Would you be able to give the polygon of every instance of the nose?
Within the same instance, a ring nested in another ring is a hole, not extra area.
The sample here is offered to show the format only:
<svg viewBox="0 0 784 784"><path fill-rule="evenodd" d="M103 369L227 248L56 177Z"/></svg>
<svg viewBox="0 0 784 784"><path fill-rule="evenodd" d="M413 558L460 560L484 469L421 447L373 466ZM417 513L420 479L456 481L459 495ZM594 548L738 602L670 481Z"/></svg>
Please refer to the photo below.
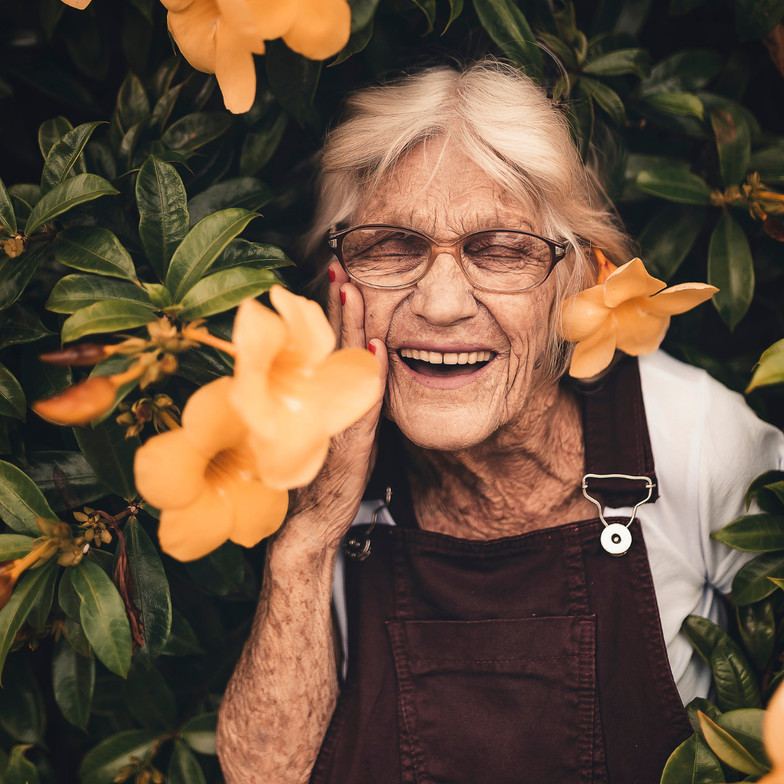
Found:
<svg viewBox="0 0 784 784"><path fill-rule="evenodd" d="M473 316L478 312L478 304L473 293L473 286L462 271L457 259L446 251L437 256L429 270L417 284L411 296L411 306L414 313L435 326L447 326Z"/></svg>

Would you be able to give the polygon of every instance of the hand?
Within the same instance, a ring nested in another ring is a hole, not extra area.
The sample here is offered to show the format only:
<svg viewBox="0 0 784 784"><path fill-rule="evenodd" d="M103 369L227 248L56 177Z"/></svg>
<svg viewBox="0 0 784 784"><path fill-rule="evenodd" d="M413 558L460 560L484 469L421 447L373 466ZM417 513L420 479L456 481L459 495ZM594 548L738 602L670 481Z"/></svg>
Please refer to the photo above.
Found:
<svg viewBox="0 0 784 784"><path fill-rule="evenodd" d="M305 547L314 551L336 550L357 512L374 463L378 424L387 377L388 359L383 340L373 339L370 344L378 362L382 394L377 404L355 424L333 438L327 458L320 472L309 486L294 491L291 496L288 519L278 538L282 540L296 539L298 548ZM368 347L364 325L364 303L360 289L350 282L345 272L336 261L329 267L335 279L329 285L327 316L337 337L337 348ZM346 301L341 302L341 293Z"/></svg>

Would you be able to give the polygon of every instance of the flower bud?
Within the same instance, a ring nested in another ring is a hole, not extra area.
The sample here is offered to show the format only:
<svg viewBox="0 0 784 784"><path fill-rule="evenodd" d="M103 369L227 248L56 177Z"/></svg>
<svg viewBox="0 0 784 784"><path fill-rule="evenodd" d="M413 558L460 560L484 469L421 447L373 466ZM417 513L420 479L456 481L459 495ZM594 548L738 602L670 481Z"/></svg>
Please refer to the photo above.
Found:
<svg viewBox="0 0 784 784"><path fill-rule="evenodd" d="M13 237L7 239L2 243L4 251L9 258L16 258L26 250L27 244L26 238L23 236L18 234Z"/></svg>
<svg viewBox="0 0 784 784"><path fill-rule="evenodd" d="M48 422L59 425L86 425L109 410L114 405L116 397L116 388L109 376L94 376L70 388L61 394L49 399L36 402L32 407L37 414Z"/></svg>
<svg viewBox="0 0 784 784"><path fill-rule="evenodd" d="M39 359L50 364L69 366L92 366L114 353L109 346L97 344L86 343L76 345L60 350L39 355Z"/></svg>

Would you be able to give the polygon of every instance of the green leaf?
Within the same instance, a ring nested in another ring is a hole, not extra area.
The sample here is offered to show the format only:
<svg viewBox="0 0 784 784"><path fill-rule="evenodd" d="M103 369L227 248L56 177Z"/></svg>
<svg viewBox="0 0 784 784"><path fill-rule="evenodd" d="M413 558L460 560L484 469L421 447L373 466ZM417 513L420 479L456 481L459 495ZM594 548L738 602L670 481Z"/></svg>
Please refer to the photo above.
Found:
<svg viewBox="0 0 784 784"><path fill-rule="evenodd" d="M199 643L198 638L185 617L180 612L175 609L172 616L172 622L171 631L165 646L161 654L165 656L181 656L196 655L204 653Z"/></svg>
<svg viewBox="0 0 784 784"><path fill-rule="evenodd" d="M136 494L133 476L133 457L140 443L138 438L125 439L125 430L112 421L108 420L92 428L74 428L73 432L81 450L99 478L115 493L127 501L132 500Z"/></svg>
<svg viewBox="0 0 784 784"><path fill-rule="evenodd" d="M729 732L723 729L715 722L703 714L700 714L700 725L706 741L713 751L723 762L744 773L757 776L763 775L766 771L743 745L733 738Z"/></svg>
<svg viewBox="0 0 784 784"><path fill-rule="evenodd" d="M39 595L45 591L51 573L55 566L55 562L51 560L39 568L33 569L22 576L14 589L8 602L0 612L0 672L2 672L3 666L17 633L26 619Z"/></svg>
<svg viewBox="0 0 784 784"><path fill-rule="evenodd" d="M745 500L747 510L754 499L758 502L763 511L771 513L784 513L784 471L776 470L772 470L764 472L754 479L746 490Z"/></svg>
<svg viewBox="0 0 784 784"><path fill-rule="evenodd" d="M206 780L200 765L198 761L187 745L178 740L175 743L170 760L168 772L167 784L206 784Z"/></svg>
<svg viewBox="0 0 784 784"><path fill-rule="evenodd" d="M712 534L712 538L738 550L753 552L770 552L778 550L784 550L784 515L758 514L740 517Z"/></svg>
<svg viewBox="0 0 784 784"><path fill-rule="evenodd" d="M62 342L70 342L86 335L111 332L143 326L149 322L155 320L155 307L147 304L110 300L96 303L80 310L68 317L62 327Z"/></svg>
<svg viewBox="0 0 784 784"><path fill-rule="evenodd" d="M683 169L672 167L663 167L657 169L643 170L638 173L636 179L636 184L639 189L645 192L671 201L690 204L705 205L710 203L711 188L701 177Z"/></svg>
<svg viewBox="0 0 784 784"><path fill-rule="evenodd" d="M245 176L255 176L270 160L279 146L288 125L288 117L285 112L277 111L266 116L260 126L248 132L244 138L239 161L239 172ZM351 38L346 47L351 47ZM369 27L372 36L372 22ZM356 49L352 54L360 50ZM360 32L364 33L364 29Z"/></svg>
<svg viewBox="0 0 784 784"><path fill-rule="evenodd" d="M710 664L713 675L717 705L723 711L745 708L761 707L761 698L757 681L751 665L736 643L728 637L718 642L711 652Z"/></svg>
<svg viewBox="0 0 784 784"><path fill-rule="evenodd" d="M211 269L215 270L244 265L250 265L256 268L267 269L275 269L293 265L293 263L279 247L264 243L255 243L242 239L234 239L226 248L218 259L214 263Z"/></svg>
<svg viewBox="0 0 784 784"><path fill-rule="evenodd" d="M26 402L24 392L21 386L14 375L6 368L0 364L0 416L9 416L24 421L26 412Z"/></svg>
<svg viewBox="0 0 784 784"><path fill-rule="evenodd" d="M58 586L58 603L68 618L78 622L80 617L80 610L81 602L72 582L72 576L74 572L72 568L65 568Z"/></svg>
<svg viewBox="0 0 784 784"><path fill-rule="evenodd" d="M107 492L105 485L98 479L93 470L80 451L46 450L28 453L29 466L27 468L28 475L44 494L52 509L58 512L64 512L103 497Z"/></svg>
<svg viewBox="0 0 784 784"><path fill-rule="evenodd" d="M91 122L80 125L62 136L51 148L46 158L41 179L41 191L43 195L66 179L78 161L91 135L102 122Z"/></svg>
<svg viewBox="0 0 784 784"><path fill-rule="evenodd" d="M768 597L776 590L775 586L768 578L773 577L784 578L784 554L774 552L761 555L746 563L735 575L732 585L732 599L734 605L741 607L760 601Z"/></svg>
<svg viewBox="0 0 784 784"><path fill-rule="evenodd" d="M41 534L35 522L36 517L56 520L57 516L49 506L44 496L29 477L17 467L7 462L0 461L0 515L5 523L17 531L31 533L36 536Z"/></svg>
<svg viewBox="0 0 784 784"><path fill-rule="evenodd" d="M153 304L160 309L168 308L172 304L170 292L162 284L148 283L142 283L143 286Z"/></svg>
<svg viewBox="0 0 784 784"><path fill-rule="evenodd" d="M117 116L122 134L125 135L131 127L145 120L150 115L150 104L145 90L139 78L130 71L122 84L118 93L116 107Z"/></svg>
<svg viewBox="0 0 784 784"><path fill-rule="evenodd" d="M305 124L311 113L315 94L323 65L293 52L280 40L267 42L265 62L268 81L270 88L283 108L296 119L301 125Z"/></svg>
<svg viewBox="0 0 784 784"><path fill-rule="evenodd" d="M154 107L149 120L149 126L158 128L161 132L165 128L169 120L174 107L182 91L184 84L179 84L165 93L159 98Z"/></svg>
<svg viewBox="0 0 784 784"><path fill-rule="evenodd" d="M256 593L256 588L254 576L242 549L232 542L226 542L207 556L185 564L186 571L200 589L215 596L239 598L243 596L250 598Z"/></svg>
<svg viewBox="0 0 784 784"><path fill-rule="evenodd" d="M427 27L425 34L432 32L435 20L436 10L436 4L435 0L411 0L424 14L427 20Z"/></svg>
<svg viewBox="0 0 784 784"><path fill-rule="evenodd" d="M690 615L683 622L681 631L704 662L710 664L712 652L717 645L728 637L725 631L715 624L708 620L698 616Z"/></svg>
<svg viewBox="0 0 784 784"><path fill-rule="evenodd" d="M4 258L0 266L0 311L4 311L18 300L35 274L41 261L49 255L49 248L44 244L31 251L27 251L14 259ZM8 314L4 313L0 321L5 320Z"/></svg>
<svg viewBox="0 0 784 784"><path fill-rule="evenodd" d="M749 166L751 151L751 139L749 127L743 115L727 106L726 108L713 108L710 113L710 118L715 137L718 150L720 169L724 186L739 185L744 179Z"/></svg>
<svg viewBox="0 0 784 784"><path fill-rule="evenodd" d="M726 780L719 760L696 733L678 746L668 759L661 777L660 784L719 784Z"/></svg>
<svg viewBox="0 0 784 784"><path fill-rule="evenodd" d="M450 15L446 25L442 33L443 36L446 32L452 24L462 14L464 6L464 0L449 0L450 10Z"/></svg>
<svg viewBox="0 0 784 784"><path fill-rule="evenodd" d="M154 313L157 309L144 288L129 282L97 276L72 274L64 277L57 281L46 303L46 308L52 312L72 314L85 307L106 300L136 304L146 304Z"/></svg>
<svg viewBox="0 0 784 784"><path fill-rule="evenodd" d="M176 722L176 707L175 696L163 675L155 669L147 670L140 667L132 667L129 673L127 681L122 684L123 698L130 712L139 724L150 729L163 730L172 729Z"/></svg>
<svg viewBox="0 0 784 784"><path fill-rule="evenodd" d="M704 107L702 101L693 93L669 91L653 93L645 96L640 100L643 107L655 112L667 115L673 115L694 116L701 120L704 116Z"/></svg>
<svg viewBox="0 0 784 784"><path fill-rule="evenodd" d="M2 180L0 180L0 224L10 236L17 234L17 226L15 213L8 193Z"/></svg>
<svg viewBox="0 0 784 784"><path fill-rule="evenodd" d="M524 14L512 0L474 0L474 8L482 26L504 55L523 71L535 78L542 74L542 56L534 35Z"/></svg>
<svg viewBox="0 0 784 784"><path fill-rule="evenodd" d="M41 200L35 205L27 220L24 232L28 237L37 229L61 214L78 205L106 195L115 195L119 193L108 181L101 177L91 174L79 174L64 181L42 196Z"/></svg>
<svg viewBox="0 0 784 784"><path fill-rule="evenodd" d="M156 733L146 730L136 729L123 731L110 736L88 751L81 763L79 773L81 784L111 784L121 769L133 762L132 758L140 760L146 756L157 739Z"/></svg>
<svg viewBox="0 0 784 784"><path fill-rule="evenodd" d="M180 736L192 749L202 754L212 755L216 754L215 745L215 729L217 721L217 713L205 713L194 717L183 725L180 730Z"/></svg>
<svg viewBox="0 0 784 784"><path fill-rule="evenodd" d="M756 388L784 382L784 338L770 346L761 356L750 383L746 390L747 393Z"/></svg>
<svg viewBox="0 0 784 784"><path fill-rule="evenodd" d="M354 32L366 26L373 18L380 0L349 0L349 4L351 9L351 31Z"/></svg>
<svg viewBox="0 0 784 784"><path fill-rule="evenodd" d="M649 273L668 282L689 253L704 223L707 208L688 205L671 203L663 206L651 219L641 232L639 239L643 258Z"/></svg>
<svg viewBox="0 0 784 784"><path fill-rule="evenodd" d="M17 654L10 657L6 665L4 684L0 692L0 725L16 742L43 745L46 722L46 711L42 694L39 688L37 679L24 654ZM49 570L52 575L54 570Z"/></svg>
<svg viewBox="0 0 784 784"><path fill-rule="evenodd" d="M723 212L711 236L708 248L708 283L719 288L719 292L713 297L713 304L725 324L732 330L745 315L754 296L754 263L746 233L733 219L728 212Z"/></svg>
<svg viewBox="0 0 784 784"><path fill-rule="evenodd" d="M601 76L615 76L627 74L633 74L645 79L650 73L650 57L645 49L629 48L615 50L599 55L588 62L583 69L585 73Z"/></svg>
<svg viewBox="0 0 784 784"><path fill-rule="evenodd" d="M79 655L85 658L92 659L93 653L85 634L81 624L68 617L65 621L64 629L65 639Z"/></svg>
<svg viewBox="0 0 784 784"><path fill-rule="evenodd" d="M18 303L5 310L4 319L0 319L0 329L0 350L9 346L33 342L53 333L45 327L38 316L25 306Z"/></svg>
<svg viewBox="0 0 784 784"><path fill-rule="evenodd" d="M23 557L29 553L32 549L34 538L20 534L0 534L0 562L12 560Z"/></svg>
<svg viewBox="0 0 784 784"><path fill-rule="evenodd" d="M351 33L349 40L333 61L328 64L328 67L334 67L344 62L354 55L364 50L367 46L372 38L374 30L374 25L372 20L365 27ZM257 172L260 168L255 168L253 173ZM285 124L281 127L285 130ZM246 136L246 144L249 138ZM243 144L243 153L245 146Z"/></svg>
<svg viewBox="0 0 784 784"><path fill-rule="evenodd" d="M649 77L641 83L640 88L643 96L655 92L692 92L703 88L722 71L722 59L719 54L711 50L695 49L688 49L672 54L653 66Z"/></svg>
<svg viewBox="0 0 784 784"><path fill-rule="evenodd" d="M615 91L596 80L586 77L582 77L577 84L587 96L595 101L610 117L617 126L623 127L626 117L624 106L622 101Z"/></svg>
<svg viewBox="0 0 784 784"><path fill-rule="evenodd" d="M784 0L735 0L735 25L739 39L743 42L758 39L769 33L784 16Z"/></svg>
<svg viewBox="0 0 784 784"><path fill-rule="evenodd" d="M64 265L81 271L121 278L136 282L137 278L135 268L129 253L114 234L107 229L99 227L74 227L60 232L54 246L54 257Z"/></svg>
<svg viewBox="0 0 784 784"><path fill-rule="evenodd" d="M95 681L95 660L79 655L65 639L60 639L55 645L52 660L52 681L55 700L66 720L82 730L86 730L90 714Z"/></svg>
<svg viewBox="0 0 784 784"><path fill-rule="evenodd" d="M174 167L153 155L148 158L140 169L136 185L136 197L140 215L139 232L145 251L153 268L161 281L165 279L170 261L176 249L188 232L189 222L186 191L179 175Z"/></svg>
<svg viewBox="0 0 784 784"><path fill-rule="evenodd" d="M198 282L225 248L257 215L243 208L231 208L207 216L193 227L173 254L165 282L175 304Z"/></svg>
<svg viewBox="0 0 784 784"><path fill-rule="evenodd" d="M147 668L163 650L168 640L172 624L172 608L168 580L159 555L152 541L136 518L131 518L124 528L128 559L134 586L134 602L140 612L144 633L144 646L136 651L136 656Z"/></svg>
<svg viewBox="0 0 784 784"><path fill-rule="evenodd" d="M4 784L40 784L40 778L35 765L24 757L24 753L33 746L28 745L18 745L13 747L9 756L9 761L5 773Z"/></svg>
<svg viewBox="0 0 784 784"><path fill-rule="evenodd" d="M715 721L721 716L721 712L715 705L705 698L698 697L693 699L685 706L688 719L694 731L699 734L701 731L698 714L700 711Z"/></svg>
<svg viewBox="0 0 784 784"><path fill-rule="evenodd" d="M114 584L102 569L88 557L72 568L72 583L81 601L80 610L80 621L86 635L96 655L107 668L122 677L126 677L131 661L131 633L123 602Z"/></svg>
<svg viewBox="0 0 784 784"><path fill-rule="evenodd" d="M183 309L178 316L185 321L205 317L231 309L246 297L255 297L266 291L279 280L272 271L241 267L235 267L219 271L200 280L185 296L180 303Z"/></svg>
<svg viewBox="0 0 784 784"><path fill-rule="evenodd" d="M199 112L186 115L175 122L161 135L161 141L170 149L192 151L223 135L232 124L233 118L227 114L217 113L203 113Z"/></svg>
<svg viewBox="0 0 784 784"><path fill-rule="evenodd" d="M54 588L57 570L48 570L48 579L44 582L43 587L32 607L29 613L26 621L36 633L43 633L45 627L49 618L53 602L54 594Z"/></svg>
<svg viewBox="0 0 784 784"><path fill-rule="evenodd" d="M737 607L736 611L738 626L745 649L752 659L757 668L761 671L765 670L770 660L774 649L775 635L775 620L772 601L769 599L758 603Z"/></svg>
<svg viewBox="0 0 784 784"><path fill-rule="evenodd" d="M189 201L188 208L192 225L214 212L232 207L239 207L253 211L257 211L272 199L274 195L270 188L254 177L240 177L225 180L210 187Z"/></svg>
<svg viewBox="0 0 784 784"><path fill-rule="evenodd" d="M48 157L50 151L58 140L74 128L68 119L62 116L58 116L42 123L38 130L37 138L39 149L44 160Z"/></svg>
<svg viewBox="0 0 784 784"><path fill-rule="evenodd" d="M743 709L728 712L715 719L716 724L727 732L747 750L762 767L770 770L771 764L764 748L763 737L763 726L765 711L758 709Z"/></svg>

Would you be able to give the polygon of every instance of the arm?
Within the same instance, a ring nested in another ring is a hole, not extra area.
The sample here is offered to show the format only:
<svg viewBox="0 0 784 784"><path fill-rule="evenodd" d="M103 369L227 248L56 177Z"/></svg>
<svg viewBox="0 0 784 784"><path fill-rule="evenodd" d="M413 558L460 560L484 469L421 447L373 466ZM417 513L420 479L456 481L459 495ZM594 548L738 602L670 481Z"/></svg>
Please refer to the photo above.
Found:
<svg viewBox="0 0 784 784"><path fill-rule="evenodd" d="M227 784L299 784L308 780L337 700L338 689L331 607L333 569L339 543L356 514L369 475L381 402L360 421L333 440L325 466L312 484L295 495L287 522L269 545L261 595L251 634L225 693L218 717L217 749ZM330 289L328 313L343 346L365 346L364 309L360 292L350 284L339 266ZM386 357L382 340L374 341L383 381L386 375ZM340 306L340 288L346 293L346 306Z"/></svg>

